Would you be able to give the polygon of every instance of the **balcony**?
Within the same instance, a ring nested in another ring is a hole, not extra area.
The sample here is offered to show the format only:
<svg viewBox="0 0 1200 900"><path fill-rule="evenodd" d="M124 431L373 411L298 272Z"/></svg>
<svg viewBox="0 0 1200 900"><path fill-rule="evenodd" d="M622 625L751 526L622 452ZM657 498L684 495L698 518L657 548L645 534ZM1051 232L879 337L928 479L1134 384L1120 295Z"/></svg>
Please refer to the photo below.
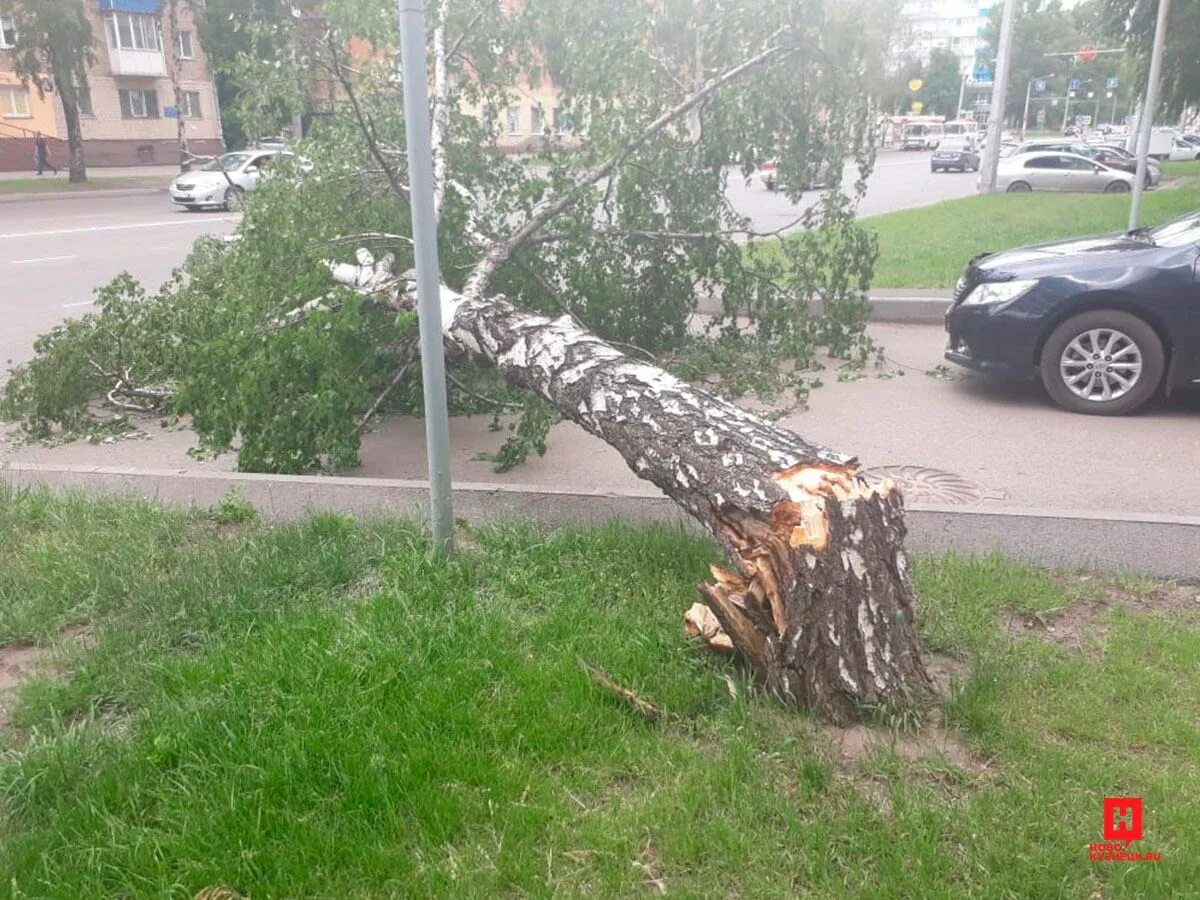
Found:
<svg viewBox="0 0 1200 900"><path fill-rule="evenodd" d="M115 75L153 77L164 76L166 72L164 56L161 50L118 49L110 46L109 51L111 71Z"/></svg>

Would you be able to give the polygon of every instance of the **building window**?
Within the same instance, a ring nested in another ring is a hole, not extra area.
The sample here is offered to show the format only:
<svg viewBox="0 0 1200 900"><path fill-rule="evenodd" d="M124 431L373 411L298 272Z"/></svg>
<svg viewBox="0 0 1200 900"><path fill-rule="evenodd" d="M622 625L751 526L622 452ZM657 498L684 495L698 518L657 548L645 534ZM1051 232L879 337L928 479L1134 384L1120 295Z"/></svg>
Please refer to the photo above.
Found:
<svg viewBox="0 0 1200 900"><path fill-rule="evenodd" d="M510 135L521 135L520 112L520 106L516 105L512 105L507 108L507 133Z"/></svg>
<svg viewBox="0 0 1200 900"><path fill-rule="evenodd" d="M24 87L16 86L0 86L0 115L9 118L26 118L31 116L29 102L29 96L27 91Z"/></svg>
<svg viewBox="0 0 1200 900"><path fill-rule="evenodd" d="M152 16L127 13L113 13L107 19L107 32L110 46L116 49L127 50L145 50L162 52L161 34L158 21Z"/></svg>
<svg viewBox="0 0 1200 900"><path fill-rule="evenodd" d="M180 59L194 59L194 52L193 33L189 30L175 31L175 50L176 56Z"/></svg>
<svg viewBox="0 0 1200 900"><path fill-rule="evenodd" d="M180 97L180 102L179 113L182 117L195 119L202 118L200 95L200 91L182 91Z"/></svg>
<svg viewBox="0 0 1200 900"><path fill-rule="evenodd" d="M532 135L542 135L545 129L545 118L544 109L539 105L535 105L531 107L530 124L530 130Z"/></svg>
<svg viewBox="0 0 1200 900"><path fill-rule="evenodd" d="M10 48L14 47L17 41L17 33L13 17L0 12L0 48Z"/></svg>
<svg viewBox="0 0 1200 900"><path fill-rule="evenodd" d="M135 90L119 89L119 96L120 106L123 118L159 118L159 113L156 92L152 90Z"/></svg>
<svg viewBox="0 0 1200 900"><path fill-rule="evenodd" d="M80 116L87 117L94 117L93 107L89 89L85 86L80 86L80 92L77 101L77 107Z"/></svg>
<svg viewBox="0 0 1200 900"><path fill-rule="evenodd" d="M571 131L573 126L571 115L558 108L554 108L552 116L553 130L556 135L563 135Z"/></svg>

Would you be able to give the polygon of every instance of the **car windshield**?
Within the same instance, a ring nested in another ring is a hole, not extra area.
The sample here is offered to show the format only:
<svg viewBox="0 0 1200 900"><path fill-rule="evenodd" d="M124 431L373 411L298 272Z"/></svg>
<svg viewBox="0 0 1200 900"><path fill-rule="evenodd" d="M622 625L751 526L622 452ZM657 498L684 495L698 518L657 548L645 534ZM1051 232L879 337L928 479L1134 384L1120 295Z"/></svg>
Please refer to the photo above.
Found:
<svg viewBox="0 0 1200 900"><path fill-rule="evenodd" d="M227 153L213 160L201 167L200 171L234 171L238 169L250 158L252 154L245 152L235 152L231 153Z"/></svg>
<svg viewBox="0 0 1200 900"><path fill-rule="evenodd" d="M1146 233L1158 246L1181 246L1200 243L1200 210L1150 230Z"/></svg>

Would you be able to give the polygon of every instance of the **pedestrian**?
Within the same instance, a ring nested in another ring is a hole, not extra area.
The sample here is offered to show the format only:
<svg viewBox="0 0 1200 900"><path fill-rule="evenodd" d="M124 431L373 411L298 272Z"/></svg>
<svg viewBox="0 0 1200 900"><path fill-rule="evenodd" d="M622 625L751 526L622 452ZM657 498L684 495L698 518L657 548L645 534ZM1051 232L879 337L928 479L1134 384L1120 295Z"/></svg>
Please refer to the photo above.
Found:
<svg viewBox="0 0 1200 900"><path fill-rule="evenodd" d="M35 160L37 173L38 177L43 175L44 169L50 168L57 176L59 169L50 162L49 157L48 145L44 136L41 132L37 132L35 136Z"/></svg>

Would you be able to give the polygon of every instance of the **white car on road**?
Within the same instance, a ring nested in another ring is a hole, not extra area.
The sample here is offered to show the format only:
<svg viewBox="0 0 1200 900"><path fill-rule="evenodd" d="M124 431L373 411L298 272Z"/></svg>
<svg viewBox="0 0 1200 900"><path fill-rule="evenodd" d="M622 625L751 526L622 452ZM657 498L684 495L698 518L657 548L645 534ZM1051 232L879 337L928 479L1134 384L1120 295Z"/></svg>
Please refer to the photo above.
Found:
<svg viewBox="0 0 1200 900"><path fill-rule="evenodd" d="M172 202L191 210L206 208L240 209L246 192L253 190L277 160L291 160L295 158L293 154L274 149L268 150L259 149L226 153L196 169L179 175L171 183L169 191ZM311 168L311 163L301 159L301 168Z"/></svg>
<svg viewBox="0 0 1200 900"><path fill-rule="evenodd" d="M1132 173L1112 168L1080 155L1070 153L1034 151L1016 154L999 160L997 179L997 189L1010 192L1047 191L1129 193L1136 176Z"/></svg>

